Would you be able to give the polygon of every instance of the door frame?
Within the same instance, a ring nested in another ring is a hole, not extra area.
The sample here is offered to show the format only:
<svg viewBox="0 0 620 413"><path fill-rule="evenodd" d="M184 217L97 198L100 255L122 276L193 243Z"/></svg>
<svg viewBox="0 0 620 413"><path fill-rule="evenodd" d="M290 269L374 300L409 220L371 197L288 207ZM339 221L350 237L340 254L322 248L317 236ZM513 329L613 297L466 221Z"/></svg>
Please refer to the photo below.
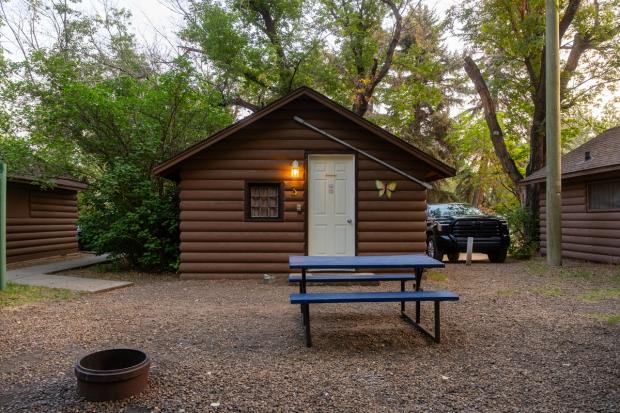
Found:
<svg viewBox="0 0 620 413"><path fill-rule="evenodd" d="M309 227L308 223L309 219L309 197L308 199L309 185L308 181L309 173L309 156L314 155L353 155L354 163L354 237L354 255L358 256L358 159L358 153L351 150L306 150L304 154L304 162L303 166L304 176L304 194L303 198L304 212L304 255L308 256L309 252Z"/></svg>

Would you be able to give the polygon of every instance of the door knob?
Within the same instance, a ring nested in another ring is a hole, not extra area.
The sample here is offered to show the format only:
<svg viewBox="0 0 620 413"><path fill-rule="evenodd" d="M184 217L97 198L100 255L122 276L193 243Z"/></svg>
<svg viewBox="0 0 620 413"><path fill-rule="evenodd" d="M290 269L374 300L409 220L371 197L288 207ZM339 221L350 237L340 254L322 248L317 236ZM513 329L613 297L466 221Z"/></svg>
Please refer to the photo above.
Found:
<svg viewBox="0 0 620 413"><path fill-rule="evenodd" d="M348 218L350 219L347 219L347 223L350 224L352 224L352 219Z"/></svg>

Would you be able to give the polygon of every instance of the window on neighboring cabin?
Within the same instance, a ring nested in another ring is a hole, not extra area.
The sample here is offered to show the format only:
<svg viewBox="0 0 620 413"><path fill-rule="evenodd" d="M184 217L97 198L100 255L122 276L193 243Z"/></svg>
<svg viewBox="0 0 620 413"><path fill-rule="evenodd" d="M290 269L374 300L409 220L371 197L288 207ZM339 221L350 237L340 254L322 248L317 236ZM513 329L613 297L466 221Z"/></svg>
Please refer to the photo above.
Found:
<svg viewBox="0 0 620 413"><path fill-rule="evenodd" d="M250 220L276 220L281 219L283 215L282 210L281 187L281 183L264 183L257 182L253 183L247 183L246 190L246 218Z"/></svg>
<svg viewBox="0 0 620 413"><path fill-rule="evenodd" d="M620 180L616 180L614 181L609 181L593 183L588 184L588 195L587 193L588 210L592 211L615 210L620 210Z"/></svg>

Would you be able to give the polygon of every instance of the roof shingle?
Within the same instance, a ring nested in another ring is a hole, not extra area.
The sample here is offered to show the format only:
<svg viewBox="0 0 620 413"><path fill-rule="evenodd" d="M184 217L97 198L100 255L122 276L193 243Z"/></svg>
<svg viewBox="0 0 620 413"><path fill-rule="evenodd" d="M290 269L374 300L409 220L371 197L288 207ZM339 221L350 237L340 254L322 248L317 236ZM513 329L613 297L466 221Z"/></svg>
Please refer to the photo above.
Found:
<svg viewBox="0 0 620 413"><path fill-rule="evenodd" d="M620 169L620 125L609 129L582 145L563 156L561 161L562 165L562 179L570 178L605 171L611 169ZM521 181L523 183L543 182L546 178L546 167L543 167ZM589 151L589 159L586 161L586 155Z"/></svg>

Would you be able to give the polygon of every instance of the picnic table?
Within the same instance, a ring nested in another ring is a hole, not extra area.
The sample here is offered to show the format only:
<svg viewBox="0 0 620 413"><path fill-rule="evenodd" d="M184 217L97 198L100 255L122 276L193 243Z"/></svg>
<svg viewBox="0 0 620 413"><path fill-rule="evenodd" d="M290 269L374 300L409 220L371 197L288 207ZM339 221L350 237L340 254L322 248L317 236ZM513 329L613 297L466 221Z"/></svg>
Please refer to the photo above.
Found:
<svg viewBox="0 0 620 413"><path fill-rule="evenodd" d="M458 295L449 291L423 291L421 286L424 270L432 268L443 268L445 264L426 255L418 254L409 255L371 256L289 256L289 268L301 270L301 275L291 274L288 282L299 282L299 293L291 294L291 304L300 304L303 324L305 329L305 342L309 348L312 344L310 330L310 321L309 304L334 303L387 302L401 302L401 316L415 327L438 343L440 342L440 302L445 301L458 301ZM400 281L401 285L400 291L390 292L343 292L311 293L307 292L308 283L319 282L323 283L338 282L363 282L366 281ZM434 333L430 332L420 325L421 301L433 301L435 306L435 324ZM387 270L404 269L414 270L412 274L359 274L348 272L339 274L338 271L354 271L361 269ZM415 321L405 313L405 304L408 301L416 303ZM415 281L415 287L413 291L405 291L405 281ZM338 273L329 273L308 274L308 271L324 270L333 271Z"/></svg>

